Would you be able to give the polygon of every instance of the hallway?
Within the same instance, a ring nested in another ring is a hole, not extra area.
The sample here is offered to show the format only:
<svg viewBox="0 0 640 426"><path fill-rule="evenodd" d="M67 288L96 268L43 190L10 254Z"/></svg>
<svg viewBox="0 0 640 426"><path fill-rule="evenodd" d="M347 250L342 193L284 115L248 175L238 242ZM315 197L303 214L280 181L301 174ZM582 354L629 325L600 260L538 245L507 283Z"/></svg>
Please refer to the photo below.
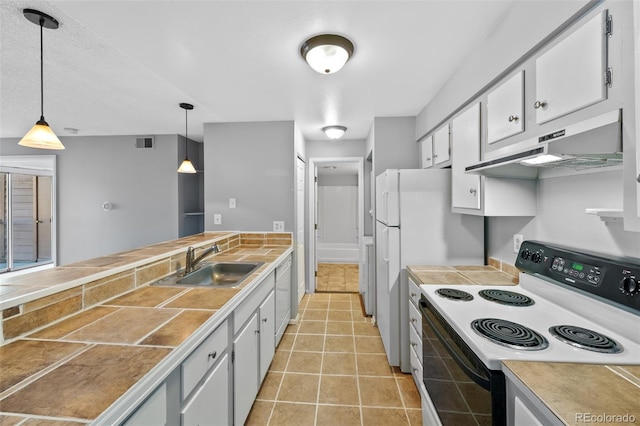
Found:
<svg viewBox="0 0 640 426"><path fill-rule="evenodd" d="M372 325L370 317L363 316L359 295L346 293L317 293L303 296L300 306L301 321L295 325L289 325L278 347L273 361L247 421L247 425L345 426L350 425L421 425L421 412L420 397L411 376L389 367L377 328Z"/></svg>
<svg viewBox="0 0 640 426"><path fill-rule="evenodd" d="M357 293L359 290L359 265L349 263L345 264L339 263L317 263L318 274L316 280L316 291L321 292L338 292Z"/></svg>

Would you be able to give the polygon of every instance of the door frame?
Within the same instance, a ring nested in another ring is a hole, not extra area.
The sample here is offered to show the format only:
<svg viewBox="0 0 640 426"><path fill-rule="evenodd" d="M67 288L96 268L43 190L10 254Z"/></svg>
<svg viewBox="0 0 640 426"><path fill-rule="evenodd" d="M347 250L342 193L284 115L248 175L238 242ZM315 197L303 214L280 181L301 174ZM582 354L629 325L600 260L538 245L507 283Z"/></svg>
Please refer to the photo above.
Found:
<svg viewBox="0 0 640 426"><path fill-rule="evenodd" d="M308 211L307 230L309 253L307 261L308 280L306 286L307 293L315 293L316 289L316 278L317 264L316 247L317 243L316 230L316 214L317 208L316 179L318 166L328 163L355 163L357 167L358 195L357 219L358 233L357 231L358 244L362 243L364 235L364 157L310 157L309 161L307 185L308 196ZM361 250L359 250L359 257L361 254Z"/></svg>

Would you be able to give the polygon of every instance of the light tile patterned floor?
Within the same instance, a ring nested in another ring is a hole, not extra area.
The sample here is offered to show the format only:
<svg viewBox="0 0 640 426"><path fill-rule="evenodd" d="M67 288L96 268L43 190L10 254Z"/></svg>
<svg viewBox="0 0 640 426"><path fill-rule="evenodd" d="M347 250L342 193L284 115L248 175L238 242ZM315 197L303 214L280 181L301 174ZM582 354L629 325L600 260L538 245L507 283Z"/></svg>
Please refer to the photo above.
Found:
<svg viewBox="0 0 640 426"><path fill-rule="evenodd" d="M316 278L316 291L327 292L359 292L359 264L318 263L318 275Z"/></svg>
<svg viewBox="0 0 640 426"><path fill-rule="evenodd" d="M289 325L277 349L275 356L246 424L251 425L319 426L378 425L421 425L420 396L410 375L401 373L388 365L378 330L371 323L370 318L363 315L359 295L340 293L317 293L304 296L300 306L301 321L296 325Z"/></svg>

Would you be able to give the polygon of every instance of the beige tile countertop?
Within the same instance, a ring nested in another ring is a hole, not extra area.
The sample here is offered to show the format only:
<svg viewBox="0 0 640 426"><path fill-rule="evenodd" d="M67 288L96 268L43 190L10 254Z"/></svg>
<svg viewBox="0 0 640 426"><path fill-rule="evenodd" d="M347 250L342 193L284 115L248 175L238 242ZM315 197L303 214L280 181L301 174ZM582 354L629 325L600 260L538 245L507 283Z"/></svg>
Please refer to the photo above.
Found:
<svg viewBox="0 0 640 426"><path fill-rule="evenodd" d="M206 233L196 237L178 240L36 273L36 278L26 275L3 281L0 286L25 284L27 288L43 288L51 278L53 288L58 290L40 298L38 290L28 301L2 310L5 344L0 347L0 424L77 425L91 423L134 386L137 393L143 380L172 369L180 357L207 335L283 258L291 253L291 234ZM222 250L208 260L266 262L238 287L214 289L207 288L148 286L151 282L176 271L184 261L184 253L189 245L199 246L218 240ZM95 290L94 304L83 307L91 290ZM80 305L80 308L65 316L66 305ZM64 280L63 275L76 284L70 287ZM18 301L24 300L24 293Z"/></svg>
<svg viewBox="0 0 640 426"><path fill-rule="evenodd" d="M487 265L469 266L462 265L458 266L438 266L410 265L406 267L409 274L419 285L427 285L431 284L438 285L466 285L470 284L485 285L514 285L518 284L518 280L517 275L512 275L513 271L506 272L495 267Z"/></svg>
<svg viewBox="0 0 640 426"><path fill-rule="evenodd" d="M598 424L640 424L640 365L630 366L603 365L545 362L505 361L503 369L508 376L512 375L523 384L565 425Z"/></svg>

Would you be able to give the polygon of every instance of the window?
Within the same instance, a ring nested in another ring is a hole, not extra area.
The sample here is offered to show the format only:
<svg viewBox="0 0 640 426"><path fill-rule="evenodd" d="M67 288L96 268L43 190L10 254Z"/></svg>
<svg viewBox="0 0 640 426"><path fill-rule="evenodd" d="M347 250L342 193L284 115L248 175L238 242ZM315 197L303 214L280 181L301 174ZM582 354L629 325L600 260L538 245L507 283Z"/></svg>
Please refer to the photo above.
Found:
<svg viewBox="0 0 640 426"><path fill-rule="evenodd" d="M55 223L54 219L55 205L55 156L11 156L9 157L0 157L0 196L2 200L0 204L0 273L8 272L50 264L55 264Z"/></svg>

